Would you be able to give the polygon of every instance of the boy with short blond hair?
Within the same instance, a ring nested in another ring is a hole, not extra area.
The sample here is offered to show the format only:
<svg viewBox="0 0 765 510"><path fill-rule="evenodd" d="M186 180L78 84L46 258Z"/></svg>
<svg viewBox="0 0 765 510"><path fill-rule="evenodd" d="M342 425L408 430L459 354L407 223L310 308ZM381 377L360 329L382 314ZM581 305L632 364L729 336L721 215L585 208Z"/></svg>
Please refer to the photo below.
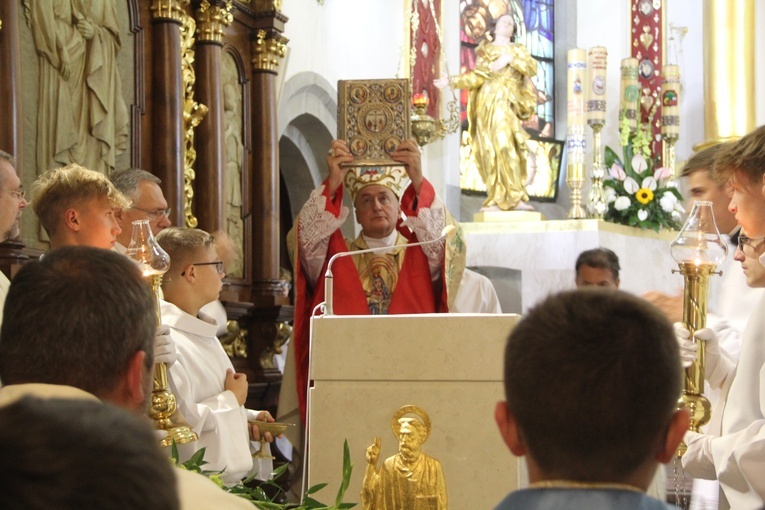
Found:
<svg viewBox="0 0 765 510"><path fill-rule="evenodd" d="M273 420L267 411L252 411L244 408L248 387L245 374L237 373L216 336L217 322L200 310L205 304L218 299L225 273L222 261L218 260L214 237L203 230L168 227L158 234L157 241L170 257L171 264L163 280L162 322L171 328L170 334L177 348L177 361L169 368L169 384L178 401L178 411L199 436L199 441L178 447L183 461L188 458L197 450L205 446L205 469L214 471L225 470L221 479L228 484L236 483L253 471L253 463L250 440L261 440L257 425L248 423L248 419ZM268 476L268 472L260 472L261 477ZM265 439L273 441L269 433Z"/></svg>
<svg viewBox="0 0 765 510"><path fill-rule="evenodd" d="M32 207L40 222L50 238L52 249L60 246L75 245L112 249L121 230L115 218L115 213L130 206L130 201L116 189L106 176L73 163L61 168L50 170L41 175L32 185Z"/></svg>

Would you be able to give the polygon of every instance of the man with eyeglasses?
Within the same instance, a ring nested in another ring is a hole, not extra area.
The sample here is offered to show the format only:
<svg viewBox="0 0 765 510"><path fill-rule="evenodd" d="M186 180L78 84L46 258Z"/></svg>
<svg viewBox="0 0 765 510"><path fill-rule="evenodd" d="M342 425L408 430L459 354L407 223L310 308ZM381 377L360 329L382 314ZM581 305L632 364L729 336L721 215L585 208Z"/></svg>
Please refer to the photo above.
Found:
<svg viewBox="0 0 765 510"><path fill-rule="evenodd" d="M756 305L743 334L738 364L721 348L713 330L705 328L695 333L695 337L706 341L706 357L705 376L711 386L721 388L721 396L712 412L712 420L704 435L688 431L684 439L689 448L681 460L687 473L695 478L718 480L721 489L719 508L762 508L765 503L765 479L762 475L762 467L765 463L765 295ZM749 284L763 285L758 274L762 269L757 263L765 260L765 197L762 192L765 181L765 125L735 142L727 144L715 157L714 170L715 181L730 185L731 198L728 208L734 214L745 235L740 236L735 258L741 262ZM695 345L688 341L688 332L683 328L675 328L684 358L689 364L696 356Z"/></svg>
<svg viewBox="0 0 765 510"><path fill-rule="evenodd" d="M149 220L150 228L155 236L163 229L171 226L170 216L171 211L160 187L161 181L158 177L144 170L133 168L112 172L110 179L116 188L126 196L131 202L129 207L117 213L116 218L122 230L115 245L115 250L124 254L130 242L132 234L132 222L139 220Z"/></svg>
<svg viewBox="0 0 765 510"><path fill-rule="evenodd" d="M170 333L177 351L177 360L169 369L169 384L178 401L178 412L199 436L199 440L188 445L178 445L181 461L186 461L200 448L206 448L204 470L223 471L222 479L225 484L234 484L250 474L256 466L261 477L268 476L272 465L254 465L250 441L260 441L260 434L256 424L248 422L255 419L273 421L268 411L252 411L244 407L248 391L246 374L235 372L233 365L216 337L217 322L201 310L202 306L217 299L222 287L222 280L225 274L223 262L218 259L214 237L202 230L169 227L157 234L157 241L170 257L171 265L162 282L164 297L161 308L162 322L170 327ZM274 441L270 434L266 434L266 441Z"/></svg>
<svg viewBox="0 0 765 510"><path fill-rule="evenodd" d="M20 230L20 223L22 211L27 205L25 198L25 193L22 187L21 182L15 170L15 159L8 153L0 150L0 242L18 237ZM0 272L0 323L2 322L4 302L11 282L4 273Z"/></svg>

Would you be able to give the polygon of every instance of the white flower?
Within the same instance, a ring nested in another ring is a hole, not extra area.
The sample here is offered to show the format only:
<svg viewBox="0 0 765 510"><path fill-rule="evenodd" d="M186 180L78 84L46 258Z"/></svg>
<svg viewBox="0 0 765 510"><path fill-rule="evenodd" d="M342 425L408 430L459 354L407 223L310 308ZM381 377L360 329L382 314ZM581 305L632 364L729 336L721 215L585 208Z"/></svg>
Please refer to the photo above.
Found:
<svg viewBox="0 0 765 510"><path fill-rule="evenodd" d="M638 219L641 221L645 221L648 217L648 213L647 211L643 209L639 209L637 213Z"/></svg>
<svg viewBox="0 0 765 510"><path fill-rule="evenodd" d="M605 192L605 197L607 202L610 203L615 201L617 197L616 191L612 188L610 187L606 187Z"/></svg>
<svg viewBox="0 0 765 510"><path fill-rule="evenodd" d="M622 167L617 164L618 163L613 163L609 171L610 176L614 179L623 180L626 178L626 174Z"/></svg>
<svg viewBox="0 0 765 510"><path fill-rule="evenodd" d="M627 192L634 195L640 188L640 187L636 181L631 177L627 177L624 181L624 187Z"/></svg>
<svg viewBox="0 0 765 510"><path fill-rule="evenodd" d="M685 214L686 212L686 211L683 206L680 202L677 202L675 205L675 212L677 212L680 214Z"/></svg>
<svg viewBox="0 0 765 510"><path fill-rule="evenodd" d="M637 173L641 173L647 169L647 163L645 159L642 154L638 154L633 157L632 162L632 169Z"/></svg>
<svg viewBox="0 0 765 510"><path fill-rule="evenodd" d="M658 180L664 179L668 178L671 174L671 172L670 168L666 167L659 167L654 173L654 178Z"/></svg>
<svg viewBox="0 0 765 510"><path fill-rule="evenodd" d="M644 188L650 189L651 191L655 191L657 187L657 183L655 178L651 176L650 176L643 179L641 187Z"/></svg>
<svg viewBox="0 0 765 510"><path fill-rule="evenodd" d="M618 211L623 211L629 208L631 203L629 198L625 196L620 196L615 200L614 204L614 208Z"/></svg>
<svg viewBox="0 0 765 510"><path fill-rule="evenodd" d="M664 212L671 213L674 209L677 202L677 198L671 193L665 192L662 196L659 201L661 207Z"/></svg>

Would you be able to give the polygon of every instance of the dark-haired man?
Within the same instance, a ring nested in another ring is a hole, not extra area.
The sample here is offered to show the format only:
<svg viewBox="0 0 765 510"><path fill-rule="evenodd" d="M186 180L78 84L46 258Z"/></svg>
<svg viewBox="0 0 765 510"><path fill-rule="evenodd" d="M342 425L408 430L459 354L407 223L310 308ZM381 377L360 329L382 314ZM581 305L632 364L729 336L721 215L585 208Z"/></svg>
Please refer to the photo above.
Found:
<svg viewBox="0 0 765 510"><path fill-rule="evenodd" d="M605 248L596 248L580 253L575 264L576 277L575 281L577 288L593 286L601 287L605 287L617 289L620 283L619 276L620 266L618 257L612 250Z"/></svg>
<svg viewBox="0 0 765 510"><path fill-rule="evenodd" d="M124 256L109 250L80 246L69 246L50 251L41 261L28 263L15 276L5 304L5 319L0 330L0 378L5 386L0 389L0 406L26 396L49 398L100 399L143 415L147 410L151 395L154 355L153 346L156 320L154 300L136 265ZM252 509L249 501L227 494L203 476L177 469L176 473L181 509L233 508Z"/></svg>
<svg viewBox="0 0 765 510"><path fill-rule="evenodd" d="M614 290L588 289L566 292L550 297L532 309L513 330L506 345L504 375L506 400L496 404L495 417L504 440L513 454L526 457L531 487L509 494L496 509L667 509L671 506L644 494L660 464L672 459L689 423L688 411L676 409L677 396L681 389L682 373L678 349L671 323L656 309L639 298ZM554 377L550 377L550 367L555 367Z"/></svg>

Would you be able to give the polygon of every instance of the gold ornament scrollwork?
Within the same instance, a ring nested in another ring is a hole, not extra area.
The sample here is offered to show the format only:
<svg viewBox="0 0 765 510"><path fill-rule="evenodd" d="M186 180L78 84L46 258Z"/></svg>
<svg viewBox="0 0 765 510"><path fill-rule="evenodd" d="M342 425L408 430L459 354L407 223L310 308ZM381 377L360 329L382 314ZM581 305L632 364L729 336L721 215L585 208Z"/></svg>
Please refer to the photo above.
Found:
<svg viewBox="0 0 765 510"><path fill-rule="evenodd" d="M195 178L195 172L193 168L196 158L196 152L194 148L194 130L206 115L208 107L194 100L194 87L196 79L193 64L195 57L195 53L193 49L196 26L195 19L184 12L181 21L182 76L184 93L184 102L183 117L185 133L184 184L184 205L185 227L194 228L199 224L197 218L193 215L192 208L194 192L193 185Z"/></svg>
<svg viewBox="0 0 765 510"><path fill-rule="evenodd" d="M273 336L273 342L268 345L263 351L260 356L260 366L265 369L278 369L277 365L274 359L275 355L283 353L283 347L289 340L292 333L292 326L286 322L280 322L273 325L269 325L267 329L265 327L263 333Z"/></svg>
<svg viewBox="0 0 765 510"><path fill-rule="evenodd" d="M227 355L232 358L239 358L246 359L248 355L246 338L247 336L247 329L242 329L238 321L234 320L227 320L227 333L220 337L220 341Z"/></svg>
<svg viewBox="0 0 765 510"><path fill-rule="evenodd" d="M286 52L286 44L283 39L277 36L267 38L267 34L265 30L258 30L254 44L253 52L255 55L252 60L253 70L260 71L270 71L275 73Z"/></svg>
<svg viewBox="0 0 765 510"><path fill-rule="evenodd" d="M211 5L208 0L203 0L197 12L197 28L198 36L200 41L209 41L221 43L223 38L223 30L233 22L233 2L230 0L226 2L225 6Z"/></svg>
<svg viewBox="0 0 765 510"><path fill-rule="evenodd" d="M184 9L189 3L190 0L154 0L150 6L150 10L152 15L152 19L168 19L180 22L185 14Z"/></svg>

